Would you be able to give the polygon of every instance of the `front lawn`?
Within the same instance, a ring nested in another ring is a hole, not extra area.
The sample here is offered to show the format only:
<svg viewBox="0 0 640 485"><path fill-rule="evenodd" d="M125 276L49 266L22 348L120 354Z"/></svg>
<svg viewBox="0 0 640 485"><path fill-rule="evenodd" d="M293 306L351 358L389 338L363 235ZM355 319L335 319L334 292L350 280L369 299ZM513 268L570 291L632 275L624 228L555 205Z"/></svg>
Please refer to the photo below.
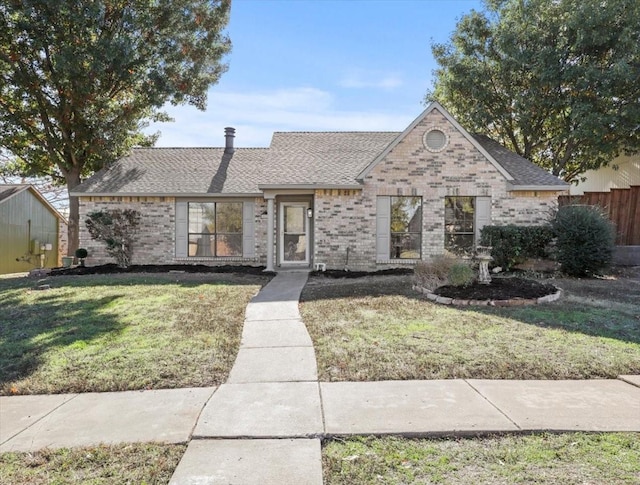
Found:
<svg viewBox="0 0 640 485"><path fill-rule="evenodd" d="M210 386L225 382L238 350L246 306L252 296L267 282L267 277L246 275L166 273L162 274L122 274L49 277L41 280L26 278L0 278L0 394L30 394L105 391Z"/></svg>
<svg viewBox="0 0 640 485"><path fill-rule="evenodd" d="M159 485L168 483L186 449L186 445L146 444L124 444L122 445L102 446L40 451L25 453L17 453L11 452L0 454L0 482L4 485L13 485L86 484L103 485L118 484L136 484Z"/></svg>
<svg viewBox="0 0 640 485"><path fill-rule="evenodd" d="M327 381L347 381L467 378L502 379L565 379L614 378L621 374L640 374L640 282L624 279L594 280L558 280L552 282L568 291L560 301L550 304L525 307L451 307L434 304L412 290L410 276L370 276L365 278L336 280L322 277L311 277L302 294L301 313L314 342L320 379Z"/></svg>
<svg viewBox="0 0 640 485"><path fill-rule="evenodd" d="M599 434L569 433L558 435L505 436L499 437L432 440L412 440L397 438L355 438L327 443L323 449L324 483L328 485L393 484L420 483L425 484L496 484L529 483L555 485L602 484L619 485L640 483L640 433L617 433Z"/></svg>

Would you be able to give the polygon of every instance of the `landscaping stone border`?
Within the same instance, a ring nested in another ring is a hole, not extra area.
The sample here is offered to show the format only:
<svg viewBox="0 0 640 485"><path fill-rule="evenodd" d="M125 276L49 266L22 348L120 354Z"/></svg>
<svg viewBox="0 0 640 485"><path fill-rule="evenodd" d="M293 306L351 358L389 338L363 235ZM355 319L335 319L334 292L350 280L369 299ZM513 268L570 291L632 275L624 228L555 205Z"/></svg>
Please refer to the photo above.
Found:
<svg viewBox="0 0 640 485"><path fill-rule="evenodd" d="M417 285L413 285L414 290L423 294L431 301L440 304L456 306L493 306L500 307L533 305L553 302L558 300L562 296L563 290L555 286L556 292L542 297L529 299L521 298L515 298L504 300L477 300L455 299L434 294L428 289Z"/></svg>

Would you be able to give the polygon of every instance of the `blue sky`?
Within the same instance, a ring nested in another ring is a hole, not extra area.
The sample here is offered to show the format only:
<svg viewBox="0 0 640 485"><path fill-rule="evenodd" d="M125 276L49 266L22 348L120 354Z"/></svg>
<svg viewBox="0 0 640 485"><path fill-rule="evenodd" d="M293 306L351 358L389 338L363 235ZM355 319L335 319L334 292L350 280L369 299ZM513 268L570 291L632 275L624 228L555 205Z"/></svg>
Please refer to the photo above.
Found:
<svg viewBox="0 0 640 485"><path fill-rule="evenodd" d="M481 1L468 0L233 0L230 22L227 31L233 43L233 50L227 58L229 69L218 84L210 88L207 109L204 113L191 106L166 108L176 122L153 125L149 130L162 132L157 146L220 146L224 144L224 126L236 127L236 147L268 146L273 131L401 131L422 111L424 95L432 84L432 72L436 66L430 51L431 41L446 42L461 16L473 9L482 10Z"/></svg>

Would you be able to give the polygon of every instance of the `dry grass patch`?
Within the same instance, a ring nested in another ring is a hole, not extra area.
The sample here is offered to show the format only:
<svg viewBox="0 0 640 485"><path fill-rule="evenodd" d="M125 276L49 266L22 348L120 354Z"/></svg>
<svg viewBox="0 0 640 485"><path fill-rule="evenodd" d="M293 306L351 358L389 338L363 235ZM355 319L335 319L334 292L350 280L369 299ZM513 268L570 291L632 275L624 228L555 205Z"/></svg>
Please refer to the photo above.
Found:
<svg viewBox="0 0 640 485"><path fill-rule="evenodd" d="M185 445L143 444L128 444L122 445L102 446L40 451L28 453L0 453L0 482L4 485L93 484L137 484L158 485L168 483L187 446Z"/></svg>
<svg viewBox="0 0 640 485"><path fill-rule="evenodd" d="M394 484L421 483L426 484L502 484L523 483L576 485L591 484L636 484L640 482L640 433L587 434L582 432L558 435L505 436L473 439L411 440L396 438L357 438L327 443L323 449L325 485Z"/></svg>
<svg viewBox="0 0 640 485"><path fill-rule="evenodd" d="M316 347L320 379L328 381L357 381L399 379L483 378L490 379L582 379L640 373L640 303L628 296L603 308L602 303L612 289L606 285L628 287L629 283L622 281L602 281L597 302L587 304L567 299L548 305L506 308L468 307L457 308L431 303L411 290L410 277L387 277L382 276L350 280L311 279L302 294L301 313ZM580 295L579 280L566 280L572 282L571 296ZM590 281L589 291L593 300L593 289ZM555 284L563 287L563 280L557 280Z"/></svg>
<svg viewBox="0 0 640 485"><path fill-rule="evenodd" d="M0 394L26 394L105 391L208 386L217 385L225 381L238 351L246 304L268 279L259 276L218 274L116 274L108 275L64 276L50 277L40 281L24 278L0 280ZM39 285L49 285L50 289L36 290Z"/></svg>

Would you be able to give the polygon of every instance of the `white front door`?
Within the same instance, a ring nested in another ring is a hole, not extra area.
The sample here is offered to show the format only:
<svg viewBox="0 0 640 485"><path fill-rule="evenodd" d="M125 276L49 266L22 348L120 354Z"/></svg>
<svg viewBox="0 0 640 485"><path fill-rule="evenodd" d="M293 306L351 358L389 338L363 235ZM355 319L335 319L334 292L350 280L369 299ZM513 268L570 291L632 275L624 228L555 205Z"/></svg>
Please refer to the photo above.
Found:
<svg viewBox="0 0 640 485"><path fill-rule="evenodd" d="M298 265L309 264L309 221L307 217L307 210L310 204L302 202L281 202L279 209L279 253L281 265Z"/></svg>

